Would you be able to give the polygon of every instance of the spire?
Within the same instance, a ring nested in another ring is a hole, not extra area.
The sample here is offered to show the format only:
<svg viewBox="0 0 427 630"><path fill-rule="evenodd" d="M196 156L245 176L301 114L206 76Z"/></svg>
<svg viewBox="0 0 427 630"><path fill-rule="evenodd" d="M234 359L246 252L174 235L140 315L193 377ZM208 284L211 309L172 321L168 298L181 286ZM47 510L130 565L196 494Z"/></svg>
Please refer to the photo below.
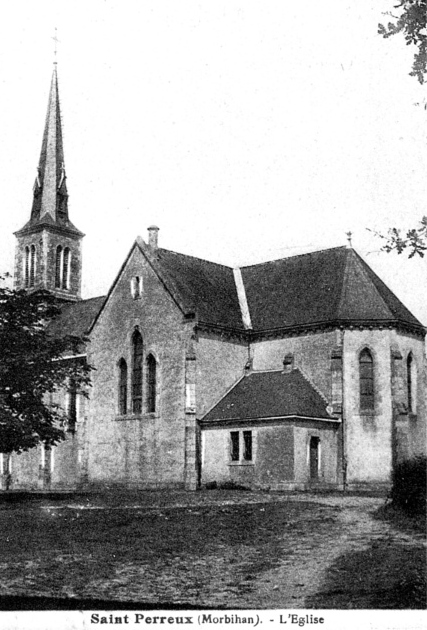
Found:
<svg viewBox="0 0 427 630"><path fill-rule="evenodd" d="M55 61L51 84L40 158L33 190L34 196L31 214L31 222L49 222L63 225L68 223L68 197L66 181L59 98L57 72L57 66Z"/></svg>
<svg viewBox="0 0 427 630"><path fill-rule="evenodd" d="M14 233L17 239L15 263L15 287L32 291L47 291L65 301L75 301L80 299L82 259L81 252L81 241L84 235L70 221L68 215L68 198L65 169L56 61L55 61L50 89L48 106L37 173L33 189L33 200L30 219L21 229Z"/></svg>

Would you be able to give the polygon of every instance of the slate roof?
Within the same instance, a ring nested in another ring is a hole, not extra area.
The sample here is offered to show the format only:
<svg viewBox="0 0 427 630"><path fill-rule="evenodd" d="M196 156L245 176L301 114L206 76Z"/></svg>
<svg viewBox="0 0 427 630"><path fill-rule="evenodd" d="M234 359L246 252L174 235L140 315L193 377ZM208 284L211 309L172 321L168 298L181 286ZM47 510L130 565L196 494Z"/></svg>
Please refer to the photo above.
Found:
<svg viewBox="0 0 427 630"><path fill-rule="evenodd" d="M278 418L293 416L301 417L334 420L327 412L327 403L297 368L288 373L280 371L253 372L241 379L202 419L202 423L207 425L219 422L228 422L255 419Z"/></svg>
<svg viewBox="0 0 427 630"><path fill-rule="evenodd" d="M329 324L336 325L363 324L406 325L425 333L421 324L353 249L345 247L339 247L240 268L254 333L276 329L290 330ZM159 248L153 255L165 276L186 304L196 311L199 322L227 327L243 332L244 328L232 268Z"/></svg>
<svg viewBox="0 0 427 630"><path fill-rule="evenodd" d="M49 324L48 331L54 336L68 335L80 337L85 336L88 332L93 321L105 302L105 296L100 296L94 298L83 300L77 302L64 305L59 316Z"/></svg>
<svg viewBox="0 0 427 630"><path fill-rule="evenodd" d="M326 325L364 325L405 326L422 334L426 331L421 324L353 249L340 247L240 268L252 324L252 332L261 335L265 332L274 330L289 331L320 327ZM212 262L160 248L154 251L138 238L137 243L185 314L195 311L198 323L231 329L241 334L245 332L232 268ZM66 306L61 319L66 330L87 332L101 310L107 296L84 301Z"/></svg>
<svg viewBox="0 0 427 630"><path fill-rule="evenodd" d="M172 281L174 286L187 306L195 309L199 320L206 323L239 329L243 329L243 325L234 278L233 270L229 267L190 256L159 248L156 252L156 258L161 268Z"/></svg>
<svg viewBox="0 0 427 630"><path fill-rule="evenodd" d="M406 323L423 331L422 325L379 278L353 249L340 247L240 268L246 291L246 295L254 331L262 331L274 329L298 328L313 324L380 323L389 324Z"/></svg>
<svg viewBox="0 0 427 630"><path fill-rule="evenodd" d="M79 236L85 236L73 224L68 217L68 197L65 168L61 118L57 70L56 63L54 66L49 95L48 105L38 166L38 172L33 189L33 201L30 220L15 234L20 235L46 227L55 228Z"/></svg>
<svg viewBox="0 0 427 630"><path fill-rule="evenodd" d="M84 233L77 229L68 217L58 216L55 221L48 213L42 217L36 215L29 220L23 227L13 234L18 235L24 234L27 232L34 232L35 228L42 229L43 227L52 228L56 228L68 231L78 236L84 236Z"/></svg>

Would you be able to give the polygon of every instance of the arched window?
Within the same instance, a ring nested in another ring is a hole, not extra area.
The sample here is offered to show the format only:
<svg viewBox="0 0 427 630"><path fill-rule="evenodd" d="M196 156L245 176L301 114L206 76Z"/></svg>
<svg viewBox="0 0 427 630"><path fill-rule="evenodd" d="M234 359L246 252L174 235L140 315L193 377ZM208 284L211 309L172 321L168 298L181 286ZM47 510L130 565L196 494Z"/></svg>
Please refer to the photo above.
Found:
<svg viewBox="0 0 427 630"><path fill-rule="evenodd" d="M131 292L133 299L137 299L141 298L142 292L142 277L140 276L136 276L131 278Z"/></svg>
<svg viewBox="0 0 427 630"><path fill-rule="evenodd" d="M156 410L156 361L153 355L149 354L146 361L147 367L147 377L146 400L146 409L148 413L154 413Z"/></svg>
<svg viewBox="0 0 427 630"><path fill-rule="evenodd" d="M127 414L127 382L128 374L127 365L126 361L122 358L119 362L119 414L123 415Z"/></svg>
<svg viewBox="0 0 427 630"><path fill-rule="evenodd" d="M36 254L36 250L35 245L31 245L30 252L30 262L29 281L29 285L30 287L34 287L35 281L35 276Z"/></svg>
<svg viewBox="0 0 427 630"><path fill-rule="evenodd" d="M407 360L407 398L408 410L411 414L416 412L416 398L417 380L416 365L412 353L409 353Z"/></svg>
<svg viewBox="0 0 427 630"><path fill-rule="evenodd" d="M68 289L69 287L69 266L70 252L69 248L65 248L63 252L62 273L62 288L64 289Z"/></svg>
<svg viewBox="0 0 427 630"><path fill-rule="evenodd" d="M361 411L374 411L374 383L373 360L372 356L369 350L366 348L360 353L359 360L359 370L360 392L360 407Z"/></svg>
<svg viewBox="0 0 427 630"><path fill-rule="evenodd" d="M24 270L25 280L25 287L27 288L29 287L30 269L30 248L27 246L25 249L25 266Z"/></svg>
<svg viewBox="0 0 427 630"><path fill-rule="evenodd" d="M56 257L55 278L55 287L57 288L61 288L61 279L62 273L61 275L62 259L62 247L63 246L59 245L56 250Z"/></svg>
<svg viewBox="0 0 427 630"><path fill-rule="evenodd" d="M58 245L56 249L55 272L55 288L65 289L65 290L69 289L70 281L71 251L68 247L63 248L61 245Z"/></svg>
<svg viewBox="0 0 427 630"><path fill-rule="evenodd" d="M77 415L77 389L75 380L72 377L70 380L68 392L68 407L67 411L68 419L68 430L73 433L74 433L76 429Z"/></svg>
<svg viewBox="0 0 427 630"><path fill-rule="evenodd" d="M132 413L141 413L142 409L142 372L143 350L143 346L142 337L139 331L136 330L132 337L132 357L133 361L132 366Z"/></svg>

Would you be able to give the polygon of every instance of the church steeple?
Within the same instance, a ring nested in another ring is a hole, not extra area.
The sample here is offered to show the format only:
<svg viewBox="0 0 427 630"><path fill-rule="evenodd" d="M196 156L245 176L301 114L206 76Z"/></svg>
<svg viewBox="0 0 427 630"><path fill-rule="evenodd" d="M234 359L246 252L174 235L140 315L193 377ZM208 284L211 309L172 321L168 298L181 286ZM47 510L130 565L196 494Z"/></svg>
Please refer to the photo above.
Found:
<svg viewBox="0 0 427 630"><path fill-rule="evenodd" d="M80 298L81 273L81 240L84 235L70 221L68 211L68 201L58 85L57 66L55 62L51 83L47 112L37 173L33 189L33 200L30 219L23 228L15 233L18 240L15 265L15 287L33 290L47 290L66 300L75 300Z"/></svg>
<svg viewBox="0 0 427 630"><path fill-rule="evenodd" d="M58 88L57 67L55 63L52 77L49 99L37 176L34 185L34 197L31 215L32 220L45 219L56 221L68 220L68 197L66 185L65 166L62 136L62 129Z"/></svg>

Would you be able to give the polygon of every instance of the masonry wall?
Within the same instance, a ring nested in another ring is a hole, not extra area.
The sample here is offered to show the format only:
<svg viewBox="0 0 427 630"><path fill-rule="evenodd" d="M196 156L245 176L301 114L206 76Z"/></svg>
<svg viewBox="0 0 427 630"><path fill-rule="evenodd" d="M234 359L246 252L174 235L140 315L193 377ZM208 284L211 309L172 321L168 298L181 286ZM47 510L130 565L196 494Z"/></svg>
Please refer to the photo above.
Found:
<svg viewBox="0 0 427 630"><path fill-rule="evenodd" d="M311 435L320 438L319 476L314 486L334 486L337 480L337 425L328 425L319 422L287 421L281 423L250 426L237 425L224 427L208 427L202 429L202 484L233 482L249 487L277 490L292 489L305 489L313 486L310 476L310 468L308 456L308 447ZM252 430L253 462L232 462L230 458L230 431Z"/></svg>
<svg viewBox="0 0 427 630"><path fill-rule="evenodd" d="M95 366L91 396L88 432L89 448L88 483L111 486L118 485L129 487L183 486L184 481L185 443L185 353L193 327L183 322L183 315L139 249L135 247L91 335L89 362ZM148 413L144 407L141 414L131 414L132 334L137 326L143 338L143 405L146 398L146 356L153 353L157 363L157 396L155 413ZM119 361L122 357L126 360L128 368L128 414L119 415L118 398ZM132 277L142 277L142 296L135 300L130 291Z"/></svg>
<svg viewBox="0 0 427 630"><path fill-rule="evenodd" d="M197 413L198 418L202 418L207 411L222 398L222 396L244 375L244 369L249 357L247 343L236 339L222 338L203 332L199 332L196 345L196 391Z"/></svg>
<svg viewBox="0 0 427 630"><path fill-rule="evenodd" d="M393 459L400 445L396 443L396 423L405 422L408 426L407 435L408 443L406 448L408 456L423 448L421 444L425 433L425 395L424 342L415 336L399 334L393 330L354 330L345 332L343 350L345 451L347 462L347 481L349 485L370 482L389 484L391 477ZM374 363L374 409L372 413L361 412L360 404L359 356L363 348L368 348L372 355ZM406 373L404 365L409 351L413 352L418 371L417 386L417 411L416 418L410 418L405 410L406 394ZM396 379L393 373L397 368L398 374Z"/></svg>
<svg viewBox="0 0 427 630"><path fill-rule="evenodd" d="M42 230L32 233L18 236L15 255L15 265L14 282L16 288L25 288L25 248L34 245L36 250L35 284L33 288L44 288L65 299L80 298L81 288L82 256L81 251L81 237L68 235L53 231ZM70 285L68 290L57 289L55 285L56 250L59 245L70 248L70 270L69 275Z"/></svg>
<svg viewBox="0 0 427 630"><path fill-rule="evenodd" d="M309 423L297 422L294 429L295 435L295 479L306 488L314 484L333 486L338 482L339 424L314 423ZM320 439L319 453L318 482L313 482L310 478L309 453L310 440L312 436Z"/></svg>
<svg viewBox="0 0 427 630"><path fill-rule="evenodd" d="M35 490L42 489L39 481L40 471L40 448L36 448L18 455L14 453L11 457L10 474L9 479L3 478L2 483L2 488L6 490L6 485L12 490L16 489Z"/></svg>
<svg viewBox="0 0 427 630"><path fill-rule="evenodd" d="M289 337L256 342L252 344L253 360L253 366L254 370L282 369L284 356L289 353L294 354L294 366L300 368L309 379L327 399L331 400L332 379L331 368L331 351L340 343L341 331L328 332Z"/></svg>
<svg viewBox="0 0 427 630"><path fill-rule="evenodd" d="M411 412L408 408L401 410L400 417L396 420L403 423L402 429L403 433L407 435L407 449L406 456L426 455L427 441L426 429L427 423L427 401L426 372L425 347L424 341L411 335L394 333L395 341L392 342L399 348L401 353L403 389L402 396L407 405L407 361L409 353L412 353L415 364L414 372L416 376L413 385L413 390L415 390L415 398L416 402Z"/></svg>
<svg viewBox="0 0 427 630"><path fill-rule="evenodd" d="M41 446L19 454L12 454L10 477L7 481L10 489L56 491L79 488L85 483L87 470L86 414L86 399L82 396L77 397L77 421L74 432L66 431L66 439L51 449L51 454ZM59 392L52 397L51 402L65 406L65 396L63 392ZM5 489L7 479L3 477L1 486Z"/></svg>

